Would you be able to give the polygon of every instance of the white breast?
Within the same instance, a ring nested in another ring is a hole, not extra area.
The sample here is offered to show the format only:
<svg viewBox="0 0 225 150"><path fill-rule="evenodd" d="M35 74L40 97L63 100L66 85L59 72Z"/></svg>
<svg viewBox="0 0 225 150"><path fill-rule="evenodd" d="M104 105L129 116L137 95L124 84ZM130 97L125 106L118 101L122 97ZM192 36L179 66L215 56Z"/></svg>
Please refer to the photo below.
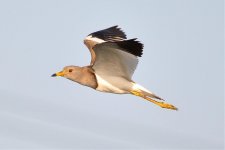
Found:
<svg viewBox="0 0 225 150"><path fill-rule="evenodd" d="M120 94L127 93L127 91L121 89L112 84L108 81L99 76L100 75L95 74L96 76L96 77L98 84L98 88L97 86L96 90L104 92L115 93Z"/></svg>

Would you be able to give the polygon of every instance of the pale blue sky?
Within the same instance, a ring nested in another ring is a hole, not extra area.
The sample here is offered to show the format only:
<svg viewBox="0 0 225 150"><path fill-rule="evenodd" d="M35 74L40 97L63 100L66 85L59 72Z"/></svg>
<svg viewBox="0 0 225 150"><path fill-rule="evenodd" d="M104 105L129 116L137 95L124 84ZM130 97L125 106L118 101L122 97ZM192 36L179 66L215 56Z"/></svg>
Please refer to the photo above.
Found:
<svg viewBox="0 0 225 150"><path fill-rule="evenodd" d="M1 70L0 87L0 149L26 149L88 149L123 149L127 148L140 149L223 149L224 145L224 32L224 4L222 0L141 0L137 1L123 0L105 1L101 0L89 1L67 0L63 1L49 0L13 0L5 1L1 0L0 5L0 52L0 66ZM144 54L133 77L134 80L178 107L180 111L173 111L162 109L135 96L101 93L62 78L50 78L51 74L62 69L65 65L88 65L90 61L90 53L83 43L85 36L92 32L109 27L117 24L125 31L129 38L138 38L144 45Z"/></svg>

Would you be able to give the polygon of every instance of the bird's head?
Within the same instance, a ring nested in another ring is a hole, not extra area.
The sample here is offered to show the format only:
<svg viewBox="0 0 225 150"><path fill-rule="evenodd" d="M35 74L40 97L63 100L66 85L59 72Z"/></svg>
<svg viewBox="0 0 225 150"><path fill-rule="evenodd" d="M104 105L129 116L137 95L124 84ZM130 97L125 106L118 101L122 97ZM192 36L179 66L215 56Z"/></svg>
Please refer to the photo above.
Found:
<svg viewBox="0 0 225 150"><path fill-rule="evenodd" d="M73 80L75 78L80 75L80 67L76 66L67 66L65 67L64 67L62 71L58 72L53 74L52 77L60 76L63 77Z"/></svg>

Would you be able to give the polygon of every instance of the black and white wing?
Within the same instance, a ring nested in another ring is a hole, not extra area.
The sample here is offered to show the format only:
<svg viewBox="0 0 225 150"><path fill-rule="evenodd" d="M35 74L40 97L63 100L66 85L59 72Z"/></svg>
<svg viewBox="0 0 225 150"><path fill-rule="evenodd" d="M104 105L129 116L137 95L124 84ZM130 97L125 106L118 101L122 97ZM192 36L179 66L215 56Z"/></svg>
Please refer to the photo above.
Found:
<svg viewBox="0 0 225 150"><path fill-rule="evenodd" d="M94 65L95 59L95 54L93 50L93 47L97 44L103 43L106 42L112 42L121 41L126 39L126 35L118 26L114 26L112 27L89 34L84 40L85 45L87 46L91 54L91 61L90 65Z"/></svg>
<svg viewBox="0 0 225 150"><path fill-rule="evenodd" d="M131 78L135 70L138 63L138 57L141 57L143 49L143 44L142 44L135 39L132 39L128 40L112 42L107 42L99 44L96 45L93 49L95 53L96 57L95 62L93 66L93 70L94 69L96 74L106 78L114 76L115 77L122 77L131 80Z"/></svg>
<svg viewBox="0 0 225 150"><path fill-rule="evenodd" d="M130 80L135 70L138 63L138 57L141 57L143 49L143 44L141 44L138 40L134 39L127 40L125 34L118 26L114 26L109 28L92 33L87 36L84 41L85 44L89 49L91 53L91 57L92 57L90 65L92 66L95 71L96 74L107 77L112 76L118 76L123 77Z"/></svg>

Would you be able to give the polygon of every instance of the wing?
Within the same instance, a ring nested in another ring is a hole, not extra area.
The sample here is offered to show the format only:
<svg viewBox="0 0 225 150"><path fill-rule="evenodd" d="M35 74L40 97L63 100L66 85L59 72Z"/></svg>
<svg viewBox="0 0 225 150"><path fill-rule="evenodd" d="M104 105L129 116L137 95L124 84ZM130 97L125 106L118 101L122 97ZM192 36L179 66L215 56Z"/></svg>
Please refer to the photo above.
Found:
<svg viewBox="0 0 225 150"><path fill-rule="evenodd" d="M119 28L117 27L119 26L115 26L102 30L95 32L94 32L88 35L105 41L120 41L126 39L126 36L124 32Z"/></svg>
<svg viewBox="0 0 225 150"><path fill-rule="evenodd" d="M95 45L93 49L95 53L96 57L95 62L93 66L93 68L95 71L95 73L103 77L108 77L117 76L125 78L129 80L131 80L131 78L135 70L138 63L138 57L141 57L143 49L143 44L142 44L135 39L131 39L129 40L120 41L112 42L106 42L99 44Z"/></svg>
<svg viewBox="0 0 225 150"><path fill-rule="evenodd" d="M127 38L124 32L117 26L114 26L112 27L89 34L84 40L84 43L88 48L91 54L91 61L90 65L94 65L95 60L96 56L94 52L93 47L97 44L103 43L106 42L110 42L121 41Z"/></svg>

